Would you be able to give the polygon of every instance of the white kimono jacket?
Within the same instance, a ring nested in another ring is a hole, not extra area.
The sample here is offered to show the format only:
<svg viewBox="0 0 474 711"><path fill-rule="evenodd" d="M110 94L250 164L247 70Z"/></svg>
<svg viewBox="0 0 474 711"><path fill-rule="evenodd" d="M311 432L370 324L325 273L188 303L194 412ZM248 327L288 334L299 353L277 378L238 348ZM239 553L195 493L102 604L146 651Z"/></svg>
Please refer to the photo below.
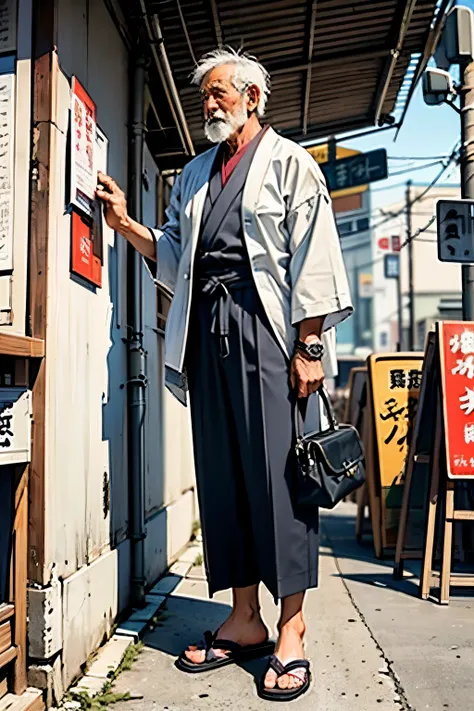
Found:
<svg viewBox="0 0 474 711"><path fill-rule="evenodd" d="M334 326L352 313L351 298L337 230L325 181L317 164L304 148L269 129L262 138L254 157L244 189L242 203L242 220L244 235L257 290L275 335L287 356L291 358L297 333L295 326L304 319L325 316L323 342L325 346L324 371L329 378L336 374L335 334ZM152 231L156 241L157 281L174 293L166 327L165 348L165 383L174 395L185 405L187 385L184 363L192 293L194 256L199 237L203 209L217 147L213 148L188 163L173 187L165 226Z"/></svg>

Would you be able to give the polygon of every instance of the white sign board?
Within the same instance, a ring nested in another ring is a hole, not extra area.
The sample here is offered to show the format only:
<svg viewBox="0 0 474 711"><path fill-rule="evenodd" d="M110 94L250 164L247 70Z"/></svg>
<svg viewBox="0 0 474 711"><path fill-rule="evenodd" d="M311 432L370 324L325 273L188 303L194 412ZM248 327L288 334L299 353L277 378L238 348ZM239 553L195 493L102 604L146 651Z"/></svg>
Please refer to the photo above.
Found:
<svg viewBox="0 0 474 711"><path fill-rule="evenodd" d="M13 224L14 192L13 188L14 154L14 96L15 78L14 74L0 74L0 81L0 271L13 270Z"/></svg>
<svg viewBox="0 0 474 711"><path fill-rule="evenodd" d="M0 389L0 466L4 465L24 463L31 461L31 435L32 399L30 390L18 387L5 387Z"/></svg>
<svg viewBox="0 0 474 711"><path fill-rule="evenodd" d="M469 264L474 262L474 201L464 200L438 200L437 206L438 257L440 261Z"/></svg>

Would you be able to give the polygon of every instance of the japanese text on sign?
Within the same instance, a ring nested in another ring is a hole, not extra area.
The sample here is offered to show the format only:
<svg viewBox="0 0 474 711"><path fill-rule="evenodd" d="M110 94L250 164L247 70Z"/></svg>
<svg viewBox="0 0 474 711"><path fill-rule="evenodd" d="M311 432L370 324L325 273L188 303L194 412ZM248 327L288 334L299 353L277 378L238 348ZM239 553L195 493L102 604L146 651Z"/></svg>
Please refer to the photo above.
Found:
<svg viewBox="0 0 474 711"><path fill-rule="evenodd" d="M71 202L80 208L89 215L91 214L91 204L95 197L96 181L95 159L94 150L96 142L96 112L95 105L77 80L73 79L73 86L71 116Z"/></svg>
<svg viewBox="0 0 474 711"><path fill-rule="evenodd" d="M467 478L474 477L474 324L468 323L443 322L439 326L442 357L442 386L444 397L447 467L449 476Z"/></svg>
<svg viewBox="0 0 474 711"><path fill-rule="evenodd" d="M330 190L339 190L346 189L362 185L386 178L388 174L387 165L387 158L385 149L378 149L376 150L358 154L332 162L321 163L320 166L329 184Z"/></svg>
<svg viewBox="0 0 474 711"><path fill-rule="evenodd" d="M0 76L0 269L8 270L13 268L13 214L14 204L13 199L14 139L13 135L14 131L13 121L14 113L13 106L14 86L15 78L13 74Z"/></svg>
<svg viewBox="0 0 474 711"><path fill-rule="evenodd" d="M0 0L0 52L13 52L16 48L16 28L17 22L16 18L17 12L17 2L14 0Z"/></svg>
<svg viewBox="0 0 474 711"><path fill-rule="evenodd" d="M381 484L382 487L391 487L402 482L405 467L405 462L411 441L417 409L422 376L422 358L418 356L398 356L394 353L393 356L372 356L370 361L375 425Z"/></svg>
<svg viewBox="0 0 474 711"><path fill-rule="evenodd" d="M13 411L13 403L7 403L0 410L0 448L7 448L11 447L14 434L12 429Z"/></svg>
<svg viewBox="0 0 474 711"><path fill-rule="evenodd" d="M397 399L393 397L384 402L385 410L378 415L383 422L389 423L391 429L384 441L384 445L389 445L394 439L401 452L404 450L405 445L410 445L414 421L418 404L418 397L409 397L406 405L400 405Z"/></svg>
<svg viewBox="0 0 474 711"><path fill-rule="evenodd" d="M419 390L421 386L421 380L422 372L419 368L404 369L394 368L389 372L390 382L389 386L390 390L398 389Z"/></svg>

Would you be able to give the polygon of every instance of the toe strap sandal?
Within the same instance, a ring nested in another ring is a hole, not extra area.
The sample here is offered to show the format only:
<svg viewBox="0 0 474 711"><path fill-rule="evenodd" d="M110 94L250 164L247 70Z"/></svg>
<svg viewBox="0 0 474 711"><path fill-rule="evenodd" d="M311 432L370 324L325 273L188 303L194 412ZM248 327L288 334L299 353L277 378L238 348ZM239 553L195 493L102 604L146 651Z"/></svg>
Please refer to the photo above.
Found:
<svg viewBox="0 0 474 711"><path fill-rule="evenodd" d="M290 701L296 699L305 693L309 689L311 680L310 663L307 659L296 659L291 661L284 665L275 655L271 656L265 675L262 678L258 686L258 693L261 698L272 701ZM274 688L265 688L265 679L269 670L273 670L277 676L277 680L285 675L292 676L303 682L300 686L288 689L281 689L276 684Z"/></svg>
<svg viewBox="0 0 474 711"><path fill-rule="evenodd" d="M175 663L178 669L190 673L199 673L214 670L237 662L245 661L273 654L275 644L268 639L258 644L246 645L241 645L233 641L217 638L218 631L214 633L208 630L204 634L204 643L196 646L196 651L205 650L205 658L203 662L192 662L186 655L184 650ZM227 653L225 656L219 656L215 654L215 650L221 650Z"/></svg>

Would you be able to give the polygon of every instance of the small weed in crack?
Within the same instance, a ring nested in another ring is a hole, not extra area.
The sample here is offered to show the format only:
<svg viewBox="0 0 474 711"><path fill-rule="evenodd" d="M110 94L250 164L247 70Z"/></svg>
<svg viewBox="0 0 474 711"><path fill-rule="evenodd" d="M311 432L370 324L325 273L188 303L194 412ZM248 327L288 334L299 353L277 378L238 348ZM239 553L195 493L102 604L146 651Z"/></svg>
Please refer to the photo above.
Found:
<svg viewBox="0 0 474 711"><path fill-rule="evenodd" d="M130 670L145 645L141 641L128 647L119 666L115 671L110 671L109 678L105 683L100 694L91 697L87 691L71 691L64 697L60 708L72 708L68 704L72 703L77 711L102 711L111 705L123 701L133 700L130 692L120 693L116 693L112 691L113 684L121 672Z"/></svg>

